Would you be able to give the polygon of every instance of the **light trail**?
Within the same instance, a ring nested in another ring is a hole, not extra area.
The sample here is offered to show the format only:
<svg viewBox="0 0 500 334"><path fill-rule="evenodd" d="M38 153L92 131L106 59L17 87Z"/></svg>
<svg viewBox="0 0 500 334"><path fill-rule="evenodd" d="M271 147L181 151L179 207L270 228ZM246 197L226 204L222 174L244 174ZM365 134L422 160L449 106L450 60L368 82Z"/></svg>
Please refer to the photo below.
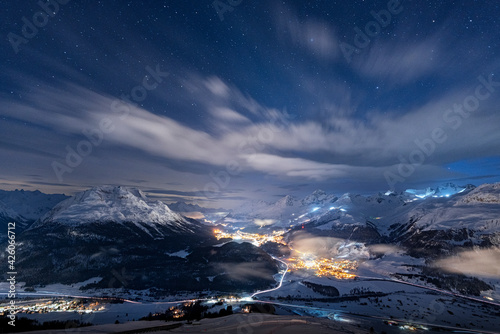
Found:
<svg viewBox="0 0 500 334"><path fill-rule="evenodd" d="M273 260L274 259L282 263L286 266L286 269L282 276L278 286L276 288L260 291L256 292L249 297L252 298L257 295L278 290L279 289L282 287L283 281L285 277L287 272L288 272L289 268L287 263L273 256Z"/></svg>

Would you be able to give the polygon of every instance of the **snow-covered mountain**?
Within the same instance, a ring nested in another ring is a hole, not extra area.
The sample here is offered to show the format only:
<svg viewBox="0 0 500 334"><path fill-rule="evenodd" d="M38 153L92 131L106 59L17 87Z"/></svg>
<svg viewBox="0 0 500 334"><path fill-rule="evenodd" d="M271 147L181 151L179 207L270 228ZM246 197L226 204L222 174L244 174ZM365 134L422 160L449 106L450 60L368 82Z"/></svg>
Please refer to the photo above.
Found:
<svg viewBox="0 0 500 334"><path fill-rule="evenodd" d="M475 204L488 204L486 203L495 204L500 204L500 183L493 184L484 184L474 189L461 199L461 203L472 205Z"/></svg>
<svg viewBox="0 0 500 334"><path fill-rule="evenodd" d="M31 226L32 229L56 223L67 225L79 225L93 223L116 223L120 224L131 223L146 231L153 229L159 232L158 226L168 227L170 231L194 233L195 223L174 212L163 202L149 200L140 190L133 188L106 186L100 186L77 194L72 197L61 202Z"/></svg>
<svg viewBox="0 0 500 334"><path fill-rule="evenodd" d="M360 221L364 223L367 217L377 217L383 215L388 211L403 205L407 200L408 196L391 194L385 195L380 193L373 196L364 196L347 193L339 197L335 195L327 193L321 190L316 190L311 194L302 199L289 195L283 197L273 203L262 201L245 203L231 212L232 213L217 222L221 224L238 229L242 227L249 228L259 228L259 223L263 222L271 228L287 228L297 226L311 221L315 221L321 217L332 214L336 215L340 212L346 212Z"/></svg>
<svg viewBox="0 0 500 334"><path fill-rule="evenodd" d="M26 220L15 211L6 205L4 202L0 201L0 222L3 223L2 226L5 225L9 222L16 222L16 223L25 221Z"/></svg>
<svg viewBox="0 0 500 334"><path fill-rule="evenodd" d="M327 194L325 191L321 190L316 190L311 194L307 196L303 199L301 201L302 206L317 205L323 205L331 203L334 203L338 198L338 197L332 194Z"/></svg>
<svg viewBox="0 0 500 334"><path fill-rule="evenodd" d="M23 242L18 244L17 253L19 259L16 264L19 274L18 278L28 284L75 283L94 277L103 278L95 287L105 288L122 286L135 289L141 289L153 287L176 291L181 290L197 291L209 288L233 288L238 284L255 288L268 288L270 283L274 283L273 275L279 270L271 257L253 245L229 245L225 247L214 247L218 242L210 228L193 219L184 217L174 212L163 202L150 200L139 189L111 186L101 186L79 193L57 205L18 237ZM267 270L260 280L232 281L226 277L211 281L207 277L213 277L215 268L220 264L215 261L228 262L226 273L230 272L230 267L239 265L238 261L253 261ZM199 249L208 252L209 262L188 256ZM242 252L246 254L244 259L234 256ZM194 272L198 277L192 277Z"/></svg>
<svg viewBox="0 0 500 334"><path fill-rule="evenodd" d="M6 207L15 212L19 216L25 218L23 219L33 221L38 219L52 208L58 203L69 197L63 194L44 194L37 190L35 191L30 191L20 190L10 191L0 190L0 202L4 203Z"/></svg>
<svg viewBox="0 0 500 334"><path fill-rule="evenodd" d="M453 195L459 193L463 192L467 190L471 190L476 187L472 185L458 186L452 183L447 183L441 185L436 188L429 187L425 189L406 189L405 193L413 195L421 199L431 197L448 197Z"/></svg>
<svg viewBox="0 0 500 334"><path fill-rule="evenodd" d="M331 204L337 200L337 196L325 192L321 190L316 190L311 194L302 199L289 195L282 197L275 202L257 201L246 202L235 209L225 217L216 222L225 225L229 225L235 228L239 228L244 227L250 230L267 226L275 228L284 228L304 222L312 215L329 210Z"/></svg>
<svg viewBox="0 0 500 334"><path fill-rule="evenodd" d="M414 256L435 257L453 254L461 250L477 247L500 246L500 183L495 184L486 184L476 188L469 186L461 188L448 185L436 189L432 196L409 198L406 193L384 195L380 194L368 197L359 195L345 194L333 203L332 210L326 213L321 213L311 218L301 226L294 227L292 231L303 230L314 235L329 236L367 243L383 242L396 244L405 248Z"/></svg>
<svg viewBox="0 0 500 334"><path fill-rule="evenodd" d="M5 226L9 222L16 222L16 231L19 233L31 225L35 221L45 214L58 203L69 197L62 194L45 194L38 191L28 191L20 190L10 191L0 190L0 227ZM5 240L6 235L2 232L0 235L0 243ZM6 231L3 227L1 231Z"/></svg>
<svg viewBox="0 0 500 334"><path fill-rule="evenodd" d="M500 183L494 184L485 184L474 189L470 188L464 191L448 197L430 198L421 201L417 201L397 210L386 218L386 224L392 223L388 231L392 241L403 245L412 251L412 254L433 257L454 253L463 248L500 246Z"/></svg>
<svg viewBox="0 0 500 334"><path fill-rule="evenodd" d="M274 219L284 219L285 216L289 216L293 213L297 214L301 211L307 211L318 206L327 206L337 200L337 196L332 194L328 194L322 190L316 190L311 194L302 199L297 198L291 195L287 195L274 202L258 201L253 201L245 203L231 212L235 216L249 216L253 218Z"/></svg>
<svg viewBox="0 0 500 334"><path fill-rule="evenodd" d="M365 196L346 193L326 207L321 207L303 217L296 220L299 224L295 224L291 230L291 234L297 231L301 231L320 236L326 236L366 243L377 243L384 242L385 238L379 225L380 220L390 212L404 206L407 203L404 197L393 194L387 195L381 193L371 196Z"/></svg>
<svg viewBox="0 0 500 334"><path fill-rule="evenodd" d="M62 282L71 283L98 276L106 278L100 287L106 286L105 280L115 281L112 270L118 271L126 267L135 281L126 283L136 288L156 286L200 289L223 286L229 279L225 276L216 282L208 278L217 275L216 267L226 270L235 263L247 261L261 261L266 270L266 279L259 283L264 287L272 281L273 261L263 250L243 243L220 248L211 228L175 212L162 202L148 199L140 190L124 187L100 186L80 193L57 204L21 234L19 238L17 266L22 270L21 279L34 283ZM382 243L395 245L415 257L422 257L429 261L440 256L454 255L463 250L500 246L500 183L482 185L476 188L471 186L459 187L449 184L438 187L428 196L417 196L417 192L388 193L369 196L346 193L339 197L319 190L302 199L287 195L272 203L263 201L246 203L219 221L227 229L259 230L263 234L265 228L291 230L283 236L290 242L294 234L305 232L313 236L341 238L354 247ZM0 202L0 217L20 215L4 202ZM178 204L177 209L199 209L195 206ZM210 254L200 259L198 254ZM246 284L234 281L231 285ZM196 277L189 276L196 272Z"/></svg>

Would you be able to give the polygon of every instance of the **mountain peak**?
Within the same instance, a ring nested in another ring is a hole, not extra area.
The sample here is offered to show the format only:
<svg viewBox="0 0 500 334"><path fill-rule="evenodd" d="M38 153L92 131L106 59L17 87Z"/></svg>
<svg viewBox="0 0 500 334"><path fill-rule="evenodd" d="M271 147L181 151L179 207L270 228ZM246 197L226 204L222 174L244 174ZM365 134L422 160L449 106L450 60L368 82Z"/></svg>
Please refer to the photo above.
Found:
<svg viewBox="0 0 500 334"><path fill-rule="evenodd" d="M121 186L105 185L97 186L83 192L83 196L94 196L96 195L102 198L109 198L107 199L116 198L123 198L129 196L134 196L143 200L147 200L146 195L140 190L136 188L132 188Z"/></svg>
<svg viewBox="0 0 500 334"><path fill-rule="evenodd" d="M302 205L306 206L309 205L315 204L316 205L321 205L327 203L332 203L339 198L333 195L328 195L325 191L318 189L312 193L304 198L302 201Z"/></svg>
<svg viewBox="0 0 500 334"><path fill-rule="evenodd" d="M275 203L274 205L279 207L283 207L288 206L286 207L293 206L294 206L294 201L295 203L296 199L294 196L290 195L287 195L285 196L276 202Z"/></svg>
<svg viewBox="0 0 500 334"><path fill-rule="evenodd" d="M62 194L45 194L37 190L33 191L27 191L17 189L13 191L0 190L0 200L9 210L14 212L13 216L8 216L11 218L16 218L17 222L35 221L53 208L58 203L69 197Z"/></svg>
<svg viewBox="0 0 500 334"><path fill-rule="evenodd" d="M434 197L448 197L458 193L461 193L467 190L473 189L475 187L472 185L462 186L458 186L453 183L449 183L440 184L436 189L429 187L425 189L409 189L405 190L405 193L410 194L416 197L421 198L426 198L431 196Z"/></svg>
<svg viewBox="0 0 500 334"><path fill-rule="evenodd" d="M91 189L81 192L57 205L37 222L33 227L53 222L74 225L97 222L137 223L152 225L158 224L163 225L171 225L174 221L177 228L180 222L189 224L182 216L172 211L167 205L160 201L149 200L143 192L135 188L131 188L120 186L112 186L106 185L91 188Z"/></svg>

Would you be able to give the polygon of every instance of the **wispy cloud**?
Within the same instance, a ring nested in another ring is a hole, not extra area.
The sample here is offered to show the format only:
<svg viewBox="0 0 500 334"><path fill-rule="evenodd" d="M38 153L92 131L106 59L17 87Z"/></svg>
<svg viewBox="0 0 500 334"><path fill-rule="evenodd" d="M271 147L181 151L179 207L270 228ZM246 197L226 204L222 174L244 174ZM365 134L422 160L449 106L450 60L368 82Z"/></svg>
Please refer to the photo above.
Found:
<svg viewBox="0 0 500 334"><path fill-rule="evenodd" d="M150 156L208 166L224 166L229 161L236 158L242 162L241 170L297 179L323 180L339 178L380 178L382 168L399 163L398 156L407 155L416 148L414 140L428 138L435 127L444 127L448 132L449 140L440 145L439 150L447 153L433 156L430 165L421 167L421 172L438 175L439 168L432 163L446 163L463 158L465 153L473 156L476 148L489 149L494 156L498 151L492 143L500 141L500 134L493 130L500 116L487 106L499 99L492 98L485 107L483 112L469 118L466 133L455 133L443 120L444 111L467 96L467 90L454 91L399 115L393 113L374 112L365 120L360 120L348 115L335 115L321 123L314 120L297 120L281 124L280 132L267 134L264 144L250 144L251 152L241 149L242 145L263 136L262 128L270 125L271 119L279 119L284 117L282 112L262 105L216 77L202 78L196 77L189 81L183 80L192 98L202 107L205 123L213 125L213 131L207 131L194 124L155 114L142 108L129 106L130 111L125 118L113 111L112 104L118 100L106 94L100 94L72 84L66 84L64 88L46 87L36 89L27 95L24 103L4 102L3 114L12 119L33 124L39 129L47 129L51 134L48 138L40 133L40 138L46 138L41 146L33 145L31 136L12 144L32 150L37 148L47 156L64 156L65 147L84 137L81 130L98 128L101 120L105 118L111 121L115 130L105 136L105 142L120 149L134 150Z"/></svg>
<svg viewBox="0 0 500 334"><path fill-rule="evenodd" d="M500 278L500 264L499 260L500 256L500 248L494 247L493 248L477 250L467 251L458 254L458 255L436 261L434 266L450 272L463 274L477 277L492 278Z"/></svg>
<svg viewBox="0 0 500 334"><path fill-rule="evenodd" d="M397 44L390 42L377 41L374 46L370 48L365 57L356 58L352 66L361 74L369 78L401 85L412 82L435 72L442 66L447 59L442 58L447 57L441 42L443 36L435 35L411 45L404 43Z"/></svg>
<svg viewBox="0 0 500 334"><path fill-rule="evenodd" d="M282 6L276 10L276 20L277 30L284 43L292 43L307 50L310 54L318 58L328 60L335 60L339 55L340 50L338 46L338 39L332 26L325 21L319 19L309 18L302 20L291 10Z"/></svg>

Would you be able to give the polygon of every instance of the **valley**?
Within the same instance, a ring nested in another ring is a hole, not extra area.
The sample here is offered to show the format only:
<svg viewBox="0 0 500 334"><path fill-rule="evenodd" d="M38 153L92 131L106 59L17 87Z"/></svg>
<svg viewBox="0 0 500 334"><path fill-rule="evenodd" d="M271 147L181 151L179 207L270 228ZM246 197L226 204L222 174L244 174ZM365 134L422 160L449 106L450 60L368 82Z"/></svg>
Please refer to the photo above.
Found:
<svg viewBox="0 0 500 334"><path fill-rule="evenodd" d="M119 187L99 187L63 201L20 233L18 298L14 314L41 322L78 320L82 323L101 324L139 320L150 314L182 321L193 306L198 304L206 318L209 314L249 313L268 304L262 312L285 316L315 317L356 327L360 333L371 328L388 333L406 331L455 331L461 329L493 334L500 324L500 278L490 266L475 262L463 263L460 272L452 270L458 258L472 249L485 261L491 258L494 267L499 234L494 217L500 210L500 185L494 184L469 189L456 187L456 193L439 196L428 190L424 199L410 192L402 194L380 194L370 197L349 194L337 197L318 191L304 201L288 197L275 203L257 204L261 208L244 214L235 210L215 220L209 218L214 211L208 212L203 224L171 211L164 203L151 201L142 193ZM426 237L427 248L432 249L434 239L440 243L439 252L427 253L412 239ZM7 299L0 306L0 313L7 315L12 309ZM468 212L459 224L449 222L460 212ZM8 291L8 283L0 283L0 291ZM437 263L450 269L438 269Z"/></svg>

